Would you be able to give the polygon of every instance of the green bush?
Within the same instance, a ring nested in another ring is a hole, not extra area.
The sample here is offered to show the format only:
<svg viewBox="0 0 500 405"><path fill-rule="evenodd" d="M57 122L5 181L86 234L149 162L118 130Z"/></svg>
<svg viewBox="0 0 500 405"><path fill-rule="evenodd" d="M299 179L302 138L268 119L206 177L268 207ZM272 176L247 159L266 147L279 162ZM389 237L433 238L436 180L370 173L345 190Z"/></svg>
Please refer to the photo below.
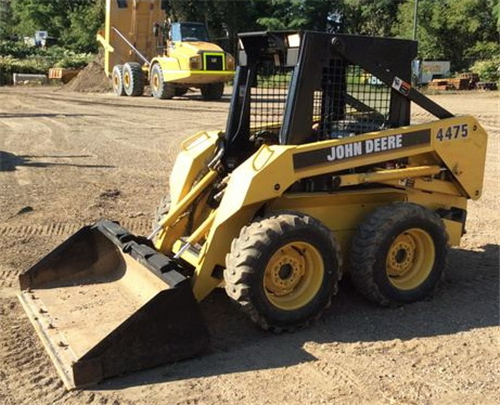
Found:
<svg viewBox="0 0 500 405"><path fill-rule="evenodd" d="M490 82L500 82L500 56L497 56L490 59L477 61L472 65L471 70L473 72L479 74L480 80Z"/></svg>
<svg viewBox="0 0 500 405"><path fill-rule="evenodd" d="M45 60L37 57L33 57L25 59L20 59L9 56L0 56L0 85L12 84L12 73L23 73L46 74L51 65Z"/></svg>
<svg viewBox="0 0 500 405"><path fill-rule="evenodd" d="M25 58L29 56L33 55L33 50L34 48L27 45L21 42L8 41L0 41L0 56L11 56L17 58Z"/></svg>
<svg viewBox="0 0 500 405"><path fill-rule="evenodd" d="M29 46L19 42L5 41L0 41L0 85L11 84L12 73L23 73L46 74L51 67L70 68L81 68L87 65L93 59L93 55L88 53L76 53L58 46L43 48Z"/></svg>

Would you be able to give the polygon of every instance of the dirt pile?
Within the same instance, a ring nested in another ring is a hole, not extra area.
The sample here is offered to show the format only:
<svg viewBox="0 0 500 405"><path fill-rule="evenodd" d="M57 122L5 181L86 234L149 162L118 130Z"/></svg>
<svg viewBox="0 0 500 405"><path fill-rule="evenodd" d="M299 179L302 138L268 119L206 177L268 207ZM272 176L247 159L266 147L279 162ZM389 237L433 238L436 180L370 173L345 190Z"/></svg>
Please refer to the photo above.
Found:
<svg viewBox="0 0 500 405"><path fill-rule="evenodd" d="M101 93L111 91L112 89L110 81L104 71L104 53L99 53L94 60L89 63L78 75L67 84L63 86L63 90L70 91L90 93Z"/></svg>

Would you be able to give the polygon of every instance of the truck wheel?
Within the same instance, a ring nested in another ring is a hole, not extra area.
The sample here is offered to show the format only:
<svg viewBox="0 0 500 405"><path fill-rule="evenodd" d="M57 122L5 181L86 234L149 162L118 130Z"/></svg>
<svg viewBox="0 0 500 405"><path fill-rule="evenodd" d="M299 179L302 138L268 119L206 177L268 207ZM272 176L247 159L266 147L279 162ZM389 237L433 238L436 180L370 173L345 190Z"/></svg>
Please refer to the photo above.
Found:
<svg viewBox="0 0 500 405"><path fill-rule="evenodd" d="M227 294L251 320L264 329L279 333L303 327L319 317L322 311L329 306L333 295L337 293L338 281L340 277L340 257L338 245L329 230L316 219L300 213L287 212L260 219L243 228L238 238L234 239L230 252L226 257L226 267L224 274Z"/></svg>
<svg viewBox="0 0 500 405"><path fill-rule="evenodd" d="M112 72L112 84L114 93L118 96L125 96L126 94L124 89L123 76L123 65L115 65Z"/></svg>
<svg viewBox="0 0 500 405"><path fill-rule="evenodd" d="M202 96L204 100L209 101L213 101L220 100L223 94L224 90L224 83L211 83L213 84L204 85L201 89Z"/></svg>
<svg viewBox="0 0 500 405"><path fill-rule="evenodd" d="M413 203L396 203L378 209L368 216L358 228L353 240L351 252L351 279L358 290L370 300L385 306L414 302L424 299L432 294L441 278L446 264L447 246L448 237L443 222L434 212Z"/></svg>
<svg viewBox="0 0 500 405"><path fill-rule="evenodd" d="M188 87L176 87L175 90L175 96L182 96L186 94L188 90Z"/></svg>
<svg viewBox="0 0 500 405"><path fill-rule="evenodd" d="M164 81L161 67L158 63L153 66L151 70L150 77L151 90L154 97L158 99L172 99L175 95L175 87L170 83Z"/></svg>
<svg viewBox="0 0 500 405"><path fill-rule="evenodd" d="M144 73L140 64L136 62L127 62L123 67L123 81L125 93L129 96L141 96L144 91Z"/></svg>

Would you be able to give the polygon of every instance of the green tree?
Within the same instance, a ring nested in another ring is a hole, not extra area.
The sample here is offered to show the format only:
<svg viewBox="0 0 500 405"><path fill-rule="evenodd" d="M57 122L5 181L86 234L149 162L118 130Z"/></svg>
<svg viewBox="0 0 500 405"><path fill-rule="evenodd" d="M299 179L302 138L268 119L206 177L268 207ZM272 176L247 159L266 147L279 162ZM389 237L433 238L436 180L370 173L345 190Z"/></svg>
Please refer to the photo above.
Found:
<svg viewBox="0 0 500 405"><path fill-rule="evenodd" d="M392 27L397 18L398 8L405 0L344 0L341 7L342 21L342 31L348 33L375 36L391 36Z"/></svg>
<svg viewBox="0 0 500 405"><path fill-rule="evenodd" d="M500 0L493 0L492 10L493 14L493 18L494 17L496 21L496 25L498 33L500 33Z"/></svg>
<svg viewBox="0 0 500 405"><path fill-rule="evenodd" d="M241 32L250 31L263 28L256 22L259 16L266 12L265 2L261 0L206 0L202 1L196 0L170 0L168 6L168 12L173 21L194 21L206 23L211 38L214 39L230 52L234 52L236 45L236 33Z"/></svg>
<svg viewBox="0 0 500 405"><path fill-rule="evenodd" d="M102 1L96 1L94 4L78 6L74 11L69 14L69 25L64 31L64 44L69 48L77 52L96 52L98 48L98 45L96 41L96 34L103 24L104 23L105 9L105 3Z"/></svg>
<svg viewBox="0 0 500 405"><path fill-rule="evenodd" d="M250 1L229 0L227 1L214 1L216 13L218 17L217 22L217 26L212 25L215 34L219 37L224 37L227 33L227 50L234 54L237 47L237 33L242 32L255 31L263 28L257 22L258 16L265 11L261 10L262 2Z"/></svg>
<svg viewBox="0 0 500 405"><path fill-rule="evenodd" d="M57 38L60 44L76 51L97 51L95 35L104 20L104 0L52 0L48 1L32 0L10 0L13 17L18 23L11 30L22 36L33 36L36 30L46 30L50 36Z"/></svg>
<svg viewBox="0 0 500 405"><path fill-rule="evenodd" d="M417 38L419 42L419 53L422 58L429 59L441 59L450 60L452 64L452 69L458 70L467 68L473 60L479 57L486 57L493 52L498 49L498 35L493 8L498 4L496 0L420 0L419 5ZM397 20L393 28L393 34L405 38L411 38L413 27L413 1L403 3L399 6Z"/></svg>
<svg viewBox="0 0 500 405"><path fill-rule="evenodd" d="M257 18L257 22L264 28L270 30L297 29L306 29L320 31L324 31L331 28L336 22L334 16L336 12L340 9L340 1L298 0L272 0L263 2L268 4L267 11L263 16Z"/></svg>
<svg viewBox="0 0 500 405"><path fill-rule="evenodd" d="M0 0L0 39L6 39L10 37L10 36L14 34L13 29L14 25L16 24L14 16L12 11L11 4L11 0Z"/></svg>

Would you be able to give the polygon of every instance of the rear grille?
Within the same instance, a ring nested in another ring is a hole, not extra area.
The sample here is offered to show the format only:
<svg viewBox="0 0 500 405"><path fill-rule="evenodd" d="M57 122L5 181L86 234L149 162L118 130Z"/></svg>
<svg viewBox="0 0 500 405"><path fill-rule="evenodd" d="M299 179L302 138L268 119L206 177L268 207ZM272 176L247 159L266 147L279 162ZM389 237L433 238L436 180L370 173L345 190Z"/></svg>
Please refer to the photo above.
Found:
<svg viewBox="0 0 500 405"><path fill-rule="evenodd" d="M210 70L215 71L224 70L223 61L223 56L222 54L218 55L209 54L205 54L204 56L205 64L205 70Z"/></svg>

